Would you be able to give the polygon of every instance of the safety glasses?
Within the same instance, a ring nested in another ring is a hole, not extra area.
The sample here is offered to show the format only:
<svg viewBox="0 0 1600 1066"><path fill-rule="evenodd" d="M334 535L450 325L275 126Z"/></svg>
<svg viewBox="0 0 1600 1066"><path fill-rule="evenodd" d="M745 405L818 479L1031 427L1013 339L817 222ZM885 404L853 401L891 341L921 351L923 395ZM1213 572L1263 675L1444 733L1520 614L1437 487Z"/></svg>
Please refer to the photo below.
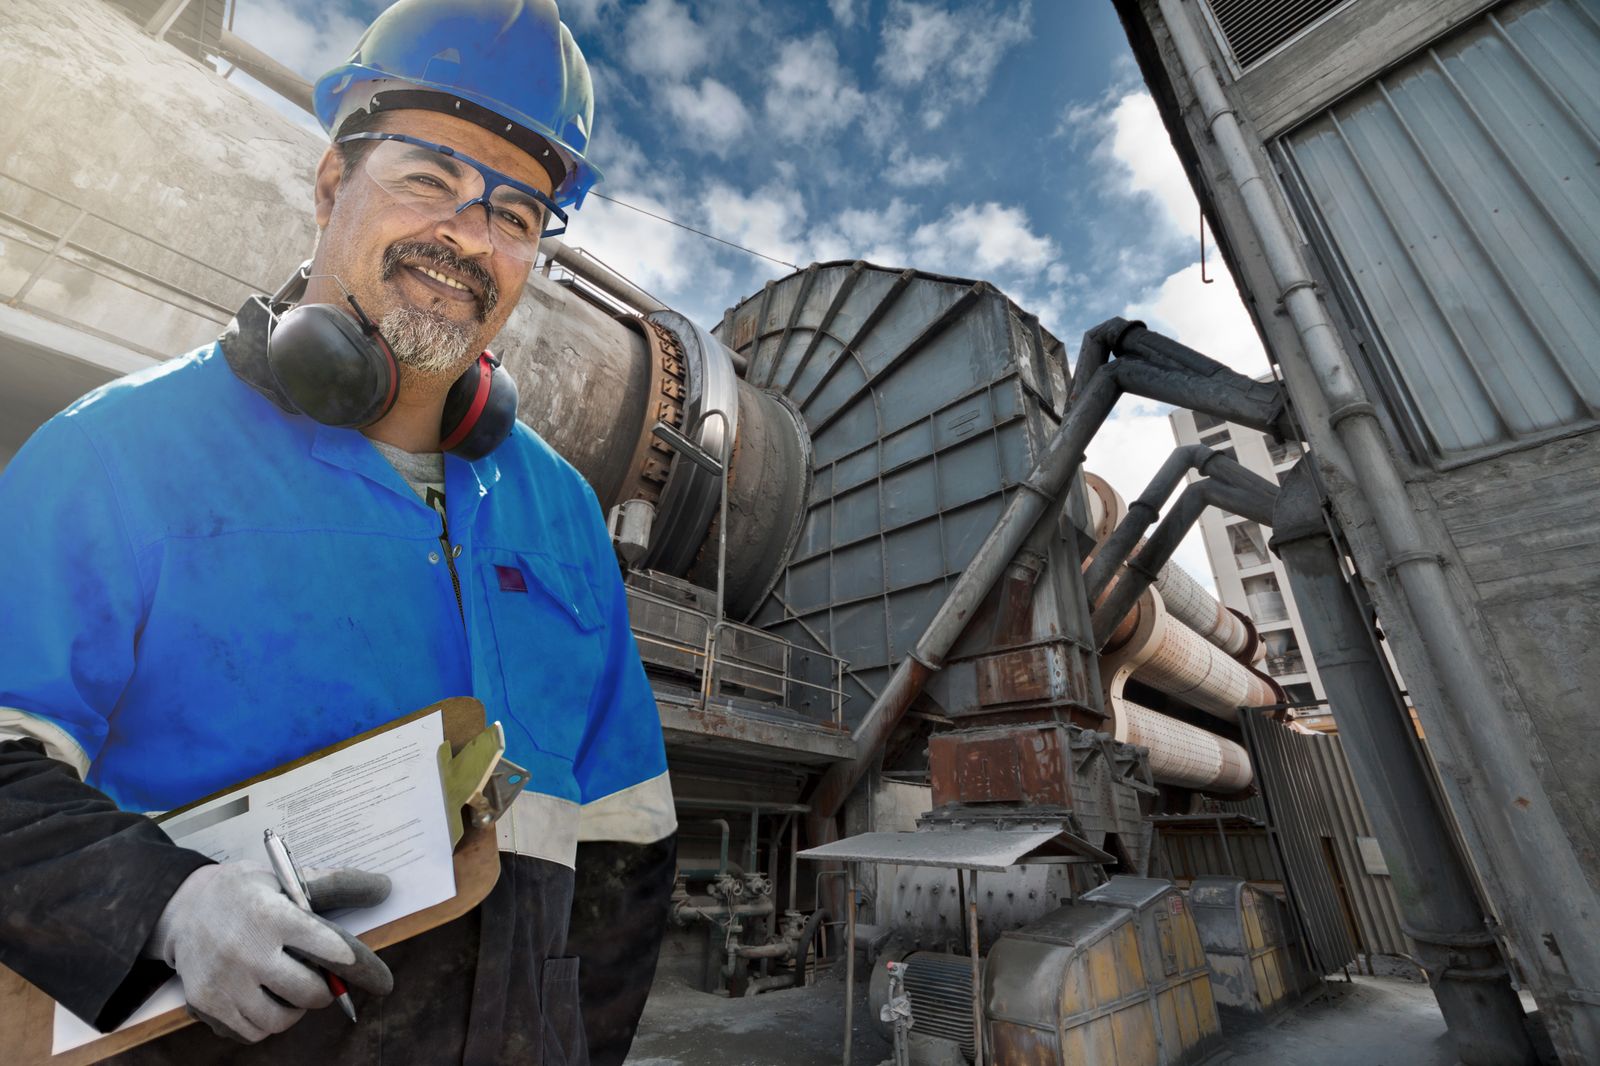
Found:
<svg viewBox="0 0 1600 1066"><path fill-rule="evenodd" d="M340 137L337 143L363 140L376 142L368 152L363 164L366 175L390 196L424 218L440 222L476 205L484 206L491 242L496 250L528 262L536 258L541 236L554 236L565 232L567 216L547 195L449 147L396 133L364 132Z"/></svg>

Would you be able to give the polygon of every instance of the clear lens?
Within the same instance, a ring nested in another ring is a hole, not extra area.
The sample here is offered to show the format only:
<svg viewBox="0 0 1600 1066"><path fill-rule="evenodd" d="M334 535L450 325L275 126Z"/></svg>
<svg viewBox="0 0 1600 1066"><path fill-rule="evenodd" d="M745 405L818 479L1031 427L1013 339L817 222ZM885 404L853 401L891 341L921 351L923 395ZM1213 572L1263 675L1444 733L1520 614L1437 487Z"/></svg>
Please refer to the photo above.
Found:
<svg viewBox="0 0 1600 1066"><path fill-rule="evenodd" d="M486 211L491 242L497 250L527 261L535 259L546 216L544 207L524 192L504 184L497 184L484 202L485 175L476 167L460 159L423 146L395 140L379 140L366 155L365 172L385 192L417 214L431 221L444 221L471 204Z"/></svg>

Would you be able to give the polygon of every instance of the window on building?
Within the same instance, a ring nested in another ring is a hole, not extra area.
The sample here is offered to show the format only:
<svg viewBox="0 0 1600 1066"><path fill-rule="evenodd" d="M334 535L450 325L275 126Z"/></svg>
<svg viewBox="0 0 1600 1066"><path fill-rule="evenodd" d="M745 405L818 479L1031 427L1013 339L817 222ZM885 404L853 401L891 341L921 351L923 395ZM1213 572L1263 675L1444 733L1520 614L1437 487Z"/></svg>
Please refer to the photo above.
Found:
<svg viewBox="0 0 1600 1066"><path fill-rule="evenodd" d="M1241 569L1245 569L1265 564L1270 561L1265 535L1261 527L1255 522L1246 521L1232 524L1226 527L1231 549L1237 566Z"/></svg>
<svg viewBox="0 0 1600 1066"><path fill-rule="evenodd" d="M1259 625L1285 621L1289 618L1287 603L1274 574L1263 574L1246 578L1243 582L1250 618Z"/></svg>
<svg viewBox="0 0 1600 1066"><path fill-rule="evenodd" d="M1264 663L1267 673L1275 678L1306 673L1304 658L1296 636L1291 629L1261 634L1266 651Z"/></svg>

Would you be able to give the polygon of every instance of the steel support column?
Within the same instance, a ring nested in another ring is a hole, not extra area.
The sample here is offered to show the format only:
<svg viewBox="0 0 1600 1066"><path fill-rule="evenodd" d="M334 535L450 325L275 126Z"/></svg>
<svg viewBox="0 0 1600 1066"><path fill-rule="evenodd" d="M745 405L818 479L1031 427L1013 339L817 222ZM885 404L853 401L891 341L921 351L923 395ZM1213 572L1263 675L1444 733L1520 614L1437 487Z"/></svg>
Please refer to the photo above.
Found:
<svg viewBox="0 0 1600 1066"><path fill-rule="evenodd" d="M1273 519L1273 547L1285 562L1294 598L1340 732L1353 776L1384 853L1408 934L1415 942L1461 1061L1471 1066L1492 1066L1538 1062L1526 1030L1523 1010L1473 887L1468 867L1456 848L1449 823L1427 782L1409 716L1343 574L1308 465L1303 461L1285 476Z"/></svg>

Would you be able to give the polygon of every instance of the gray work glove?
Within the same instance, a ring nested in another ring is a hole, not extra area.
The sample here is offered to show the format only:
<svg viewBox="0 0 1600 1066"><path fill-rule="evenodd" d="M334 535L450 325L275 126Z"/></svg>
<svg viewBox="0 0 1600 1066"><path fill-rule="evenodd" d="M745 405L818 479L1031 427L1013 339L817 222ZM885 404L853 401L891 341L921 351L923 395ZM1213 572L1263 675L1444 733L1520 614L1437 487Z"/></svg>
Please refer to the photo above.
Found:
<svg viewBox="0 0 1600 1066"><path fill-rule="evenodd" d="M327 1007L333 1000L325 979L312 965L339 975L349 984L383 996L392 990L393 978L387 966L365 945L335 924L300 909L284 894L271 870L262 863L243 861L202 867L185 879L166 906L144 948L144 955L164 960L181 978L190 1013L221 1035L251 1044L290 1027L309 1009ZM374 906L389 896L389 877L350 869L303 870L311 905L318 911Z"/></svg>

